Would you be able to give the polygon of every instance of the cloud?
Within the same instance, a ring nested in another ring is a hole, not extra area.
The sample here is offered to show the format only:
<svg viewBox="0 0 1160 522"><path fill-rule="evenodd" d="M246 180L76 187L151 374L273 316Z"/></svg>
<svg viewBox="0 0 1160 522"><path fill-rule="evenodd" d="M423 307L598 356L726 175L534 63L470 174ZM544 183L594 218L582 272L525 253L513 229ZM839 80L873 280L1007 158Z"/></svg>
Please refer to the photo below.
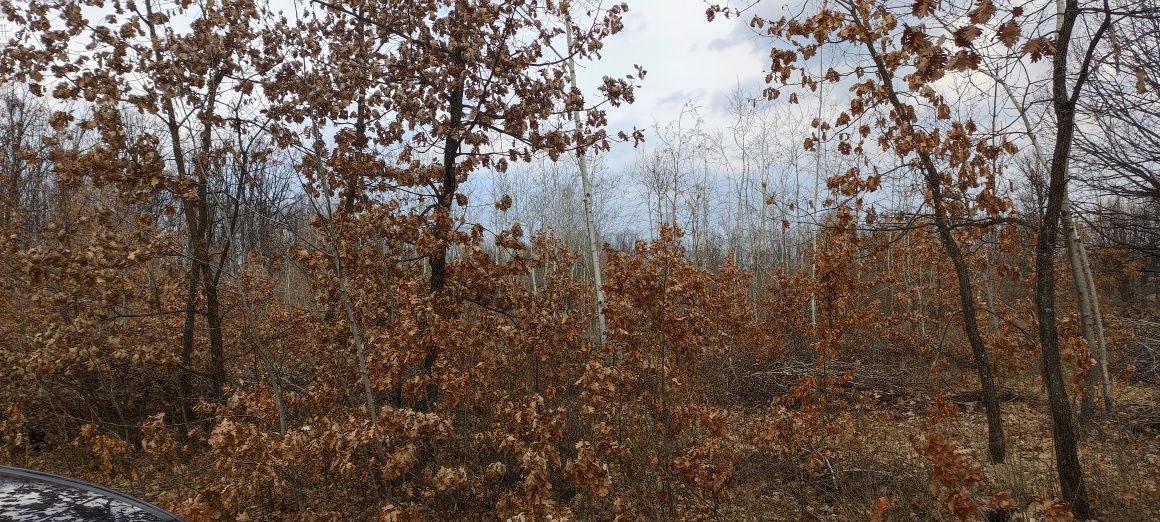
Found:
<svg viewBox="0 0 1160 522"><path fill-rule="evenodd" d="M736 95L736 91L740 90L740 94L747 99L756 99L756 103L766 103L761 93L766 86L762 74L754 74L746 77L738 77L732 87L715 91L711 95L708 105L710 111L722 114L729 114L731 110L732 100Z"/></svg>
<svg viewBox="0 0 1160 522"><path fill-rule="evenodd" d="M619 76L632 72L636 63L649 72L637 91L635 104L609 109L610 132L634 127L646 128L655 123L663 124L675 118L685 102L708 109L703 115L709 127L725 123L729 117L719 109L725 96L740 82L746 87L754 86L767 66L768 54L767 41L743 46L744 39L754 37L746 24L735 19L706 22L704 0L666 0L636 4L625 15L625 30L607 40L602 51L603 58L600 62L582 64L579 74L582 89L592 94L602 75ZM698 43L720 41L718 45ZM621 159L618 154L609 160Z"/></svg>
<svg viewBox="0 0 1160 522"><path fill-rule="evenodd" d="M687 102L691 100L697 100L704 99L706 95L705 89L698 89L694 90L681 90L675 91L659 99L656 106L670 106L679 107Z"/></svg>

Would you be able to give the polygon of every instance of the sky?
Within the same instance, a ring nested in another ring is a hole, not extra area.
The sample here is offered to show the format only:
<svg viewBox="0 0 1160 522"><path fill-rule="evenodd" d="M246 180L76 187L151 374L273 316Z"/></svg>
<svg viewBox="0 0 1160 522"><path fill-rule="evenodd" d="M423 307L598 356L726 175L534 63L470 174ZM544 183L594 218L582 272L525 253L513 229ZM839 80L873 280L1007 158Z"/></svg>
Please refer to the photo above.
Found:
<svg viewBox="0 0 1160 522"><path fill-rule="evenodd" d="M708 128L720 128L728 122L724 99L740 84L753 96L759 95L768 61L769 42L756 40L746 21L748 16L737 19L718 17L713 23L706 20L707 0L591 0L606 6L613 2L628 1L623 31L605 40L601 60L594 62L579 62L577 71L582 90L593 97L604 75L619 77L635 73L635 64L647 70L647 77L636 89L636 103L609 110L610 135L622 130L631 131L634 127L646 129L656 124L663 125L675 119L686 103L697 107ZM271 7L292 17L295 10L294 0L271 0ZM758 6L768 12L781 2L767 1ZM94 18L100 15L100 9L90 9L87 15Z"/></svg>
<svg viewBox="0 0 1160 522"><path fill-rule="evenodd" d="M729 122L724 100L739 84L757 96L768 64L768 47L763 51L750 36L747 26L735 20L719 19L711 23L707 21L705 13L707 5L704 0L639 0L630 3L623 30L606 41L601 62L582 64L578 72L582 88L591 93L603 75L620 76L633 72L634 64L642 66L648 74L636 91L636 101L632 105L612 109L609 114L610 133L635 127L645 129L657 124L663 125L675 119L686 102L695 105L709 128L723 127ZM633 153L630 146L621 146L612 151L612 164L619 164Z"/></svg>
<svg viewBox="0 0 1160 522"><path fill-rule="evenodd" d="M623 17L624 29L604 41L601 60L577 63L580 88L594 98L604 76L622 77L635 73L637 64L648 72L635 90L635 103L608 108L609 135L638 128L645 131L646 143L639 148L623 143L615 144L601 161L607 168L607 175L624 179L640 155L660 141L656 127L663 127L678 119L686 109L695 109L707 131L727 131L733 123L727 101L732 92L740 86L748 97L759 97L768 67L770 40L760 38L748 25L749 15L731 19L720 16L711 23L706 18L707 0L628 0L629 8ZM625 181L619 185L619 200L628 201L643 199L638 188ZM272 7L292 17L295 10L295 0L271 0ZM764 15L778 16L782 1L765 0L758 7ZM486 189L487 176L476 176L484 185L476 188ZM617 0L589 0L607 5ZM95 18L100 12L86 13Z"/></svg>
<svg viewBox="0 0 1160 522"><path fill-rule="evenodd" d="M604 159L608 176L619 179L613 196L625 222L648 223L644 189L630 175L638 160L661 142L663 128L680 118L683 108L695 108L704 131L729 133L735 122L727 101L739 86L744 96L758 99L783 113L791 126L796 119L801 124L784 130L787 146L801 148L800 134L808 130L809 122L817 111L817 98L805 97L800 105L788 105L785 98L772 102L760 100L769 64L769 50L775 42L758 34L747 23L756 12L768 18L788 15L783 1L765 0L742 17L727 19L720 15L712 22L707 21L706 10L710 2L719 3L727 0L629 0L629 10L624 17L624 29L604 42L602 57L598 62L582 63L578 73L581 89L592 94L603 75L624 76L640 64L648 73L635 91L636 101L630 105L610 109L608 131L612 135L621 130L630 131L635 127L645 131L645 143L636 148L629 144L614 144ZM717 175L715 191L727 191L725 171ZM825 92L826 104L836 106L842 93ZM804 174L806 184L813 184L813 168ZM731 155L738 153L726 136ZM688 116L683 122L688 130Z"/></svg>

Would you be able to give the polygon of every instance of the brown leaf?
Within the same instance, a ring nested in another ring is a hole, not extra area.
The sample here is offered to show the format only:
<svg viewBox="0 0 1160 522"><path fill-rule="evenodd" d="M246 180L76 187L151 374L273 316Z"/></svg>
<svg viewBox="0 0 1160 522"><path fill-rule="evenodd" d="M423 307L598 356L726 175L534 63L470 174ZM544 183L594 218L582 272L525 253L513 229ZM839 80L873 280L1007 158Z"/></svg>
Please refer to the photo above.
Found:
<svg viewBox="0 0 1160 522"><path fill-rule="evenodd" d="M960 50L949 60L947 68L955 71L972 70L977 69L981 61L980 55L974 51Z"/></svg>
<svg viewBox="0 0 1160 522"><path fill-rule="evenodd" d="M931 14L936 3L936 0L916 0L912 6L912 12L914 16L921 18Z"/></svg>
<svg viewBox="0 0 1160 522"><path fill-rule="evenodd" d="M495 209L502 211L507 211L512 205L512 199L510 195L504 194L500 200L495 203Z"/></svg>
<svg viewBox="0 0 1160 522"><path fill-rule="evenodd" d="M1027 40L1024 44L1023 49L1024 53L1030 55L1031 61L1034 63L1046 56L1051 56L1054 52L1054 42L1050 39L1046 37L1039 37Z"/></svg>
<svg viewBox="0 0 1160 522"><path fill-rule="evenodd" d="M997 27L995 39L1002 43L1008 48L1012 48L1018 40L1021 34L1021 27L1014 20L1010 20Z"/></svg>
<svg viewBox="0 0 1160 522"><path fill-rule="evenodd" d="M983 24L990 20L996 11L996 8L991 0L980 0L976 8L969 12L969 17L972 22L976 24Z"/></svg>
<svg viewBox="0 0 1160 522"><path fill-rule="evenodd" d="M981 30L976 25L969 25L954 31L954 36L955 44L961 47L970 47L973 41L981 35Z"/></svg>

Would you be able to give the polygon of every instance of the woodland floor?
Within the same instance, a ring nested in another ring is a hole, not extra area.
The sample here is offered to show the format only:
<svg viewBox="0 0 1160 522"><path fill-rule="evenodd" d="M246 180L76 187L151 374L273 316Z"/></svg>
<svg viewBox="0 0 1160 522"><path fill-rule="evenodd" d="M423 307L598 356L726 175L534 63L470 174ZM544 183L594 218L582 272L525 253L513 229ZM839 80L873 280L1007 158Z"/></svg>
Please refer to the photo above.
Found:
<svg viewBox="0 0 1160 522"><path fill-rule="evenodd" d="M916 452L910 438L923 432L930 395L920 392L884 396L873 390L863 390L864 403L846 409L854 413L846 418L856 436L827 459L825 472L807 478L775 461L752 455L738 463L736 481L729 499L709 509L717 514L710 520L794 520L866 521L877 499L884 497L889 505L882 520L953 520L932 491L930 464ZM1114 382L1117 398L1116 411L1109 416L1101 411L1080 446L1087 484L1100 521L1152 521L1160 518L1160 386L1123 379ZM969 461L982 468L985 484L971 491L985 492L1008 491L1014 506L1007 521L1045 520L1040 503L1057 496L1049 422L1044 394L1030 381L1008 385L1003 405L1004 425L1008 443L1008 460L1002 465L987 464L984 416L966 390L946 391L946 398L961 410L940 420L938 427ZM98 478L71 464L68 449L38 454L20 465L89 479L153 501L172 485L124 475L121 479ZM476 520L491 519L495 514L480 513ZM761 412L758 406L738 421Z"/></svg>
<svg viewBox="0 0 1160 522"><path fill-rule="evenodd" d="M890 503L883 520L955 520L941 507L931 489L930 466L915 451L908 437L921 432L925 423L923 402L898 397L893 405L880 404L872 410L860 409L853 418L858 439L824 479L804 482L768 474L747 477L748 487L737 488L746 493L721 514L723 520L812 520L865 521L877 498L884 497ZM1160 387L1129 381L1115 381L1117 403L1111 416L1099 411L1080 448L1087 486L1100 521L1160 521ZM1009 492L1014 505L1009 521L1045 520L1040 503L1059 496L1045 394L1031 383L1014 386L1005 395L1002 410L1008 452L1005 464L987 463L985 417L968 392L946 393L963 411L940 421L939 428L973 463L981 467L986 484L978 489Z"/></svg>

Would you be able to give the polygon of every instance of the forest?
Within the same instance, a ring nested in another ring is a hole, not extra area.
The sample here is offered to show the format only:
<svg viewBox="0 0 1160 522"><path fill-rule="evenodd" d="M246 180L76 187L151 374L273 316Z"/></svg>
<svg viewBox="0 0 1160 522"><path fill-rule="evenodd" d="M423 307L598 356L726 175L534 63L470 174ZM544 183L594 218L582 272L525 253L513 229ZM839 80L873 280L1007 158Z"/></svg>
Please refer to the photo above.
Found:
<svg viewBox="0 0 1160 522"><path fill-rule="evenodd" d="M1160 59L1160 0L419 0L0 0L0 463L78 477L148 500L188 520L515 520L1147 521L1160 516ZM686 88L652 80L662 58L616 44L663 12L679 12L693 28L665 57L698 75L682 48L755 53L761 63L714 103L689 95L642 120L632 104L649 92ZM738 39L732 48L702 35L711 31Z"/></svg>

